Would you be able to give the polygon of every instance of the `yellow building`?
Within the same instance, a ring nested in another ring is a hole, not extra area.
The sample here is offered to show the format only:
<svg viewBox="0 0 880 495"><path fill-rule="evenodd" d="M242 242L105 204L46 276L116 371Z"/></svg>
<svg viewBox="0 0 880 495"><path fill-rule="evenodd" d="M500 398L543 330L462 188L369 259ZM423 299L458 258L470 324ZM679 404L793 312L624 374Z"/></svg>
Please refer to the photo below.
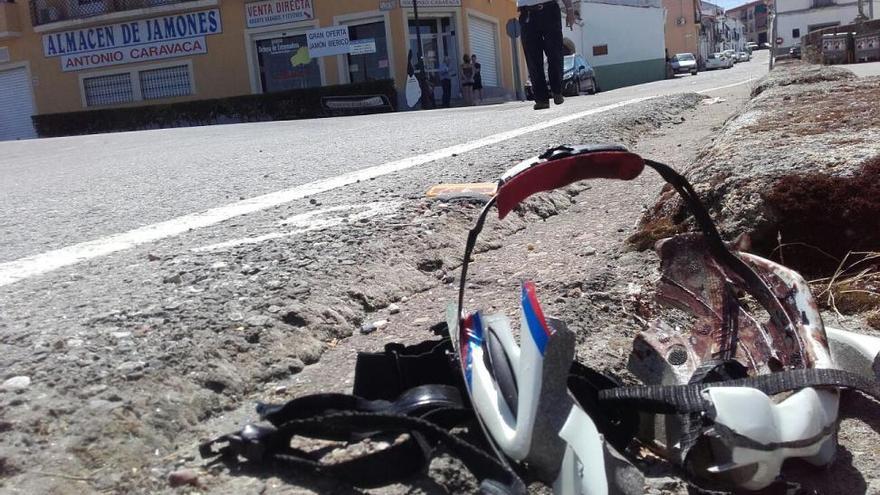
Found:
<svg viewBox="0 0 880 495"><path fill-rule="evenodd" d="M665 39L667 56L671 57L678 53L690 53L697 57L699 56L700 30L700 0L663 0L663 5L666 11Z"/></svg>
<svg viewBox="0 0 880 495"><path fill-rule="evenodd" d="M404 94L409 49L416 53L416 29L411 0L139 0L0 0L0 140L34 136L31 115L208 99L387 78L393 78L399 93ZM428 74L435 79L439 65L447 55L453 69L453 88L458 88L456 68L463 53L477 53L487 97L515 95L511 41L504 28L508 20L516 17L515 0L418 0L418 6L424 56ZM346 38L347 53L320 55L339 48L341 38ZM310 32L313 44L320 38L327 40L323 49L309 50Z"/></svg>

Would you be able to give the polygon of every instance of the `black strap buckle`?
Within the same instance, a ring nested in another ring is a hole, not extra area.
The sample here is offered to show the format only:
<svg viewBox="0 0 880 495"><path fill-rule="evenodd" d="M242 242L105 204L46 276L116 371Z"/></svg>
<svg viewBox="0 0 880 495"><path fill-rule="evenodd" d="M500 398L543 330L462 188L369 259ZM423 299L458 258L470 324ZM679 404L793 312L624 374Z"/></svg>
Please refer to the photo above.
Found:
<svg viewBox="0 0 880 495"><path fill-rule="evenodd" d="M240 456L252 462L262 461L268 449L268 442L276 432L275 428L265 426L247 425L237 433L225 435L204 443L200 445L199 450L201 457L205 459L219 457L220 459L235 456ZM226 444L218 449L214 448L225 443Z"/></svg>

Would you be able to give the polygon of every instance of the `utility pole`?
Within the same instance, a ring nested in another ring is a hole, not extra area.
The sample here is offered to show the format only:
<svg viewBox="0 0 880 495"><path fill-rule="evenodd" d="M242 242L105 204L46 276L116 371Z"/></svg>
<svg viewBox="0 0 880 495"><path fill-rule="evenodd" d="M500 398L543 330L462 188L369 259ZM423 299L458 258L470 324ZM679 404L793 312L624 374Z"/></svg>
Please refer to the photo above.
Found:
<svg viewBox="0 0 880 495"><path fill-rule="evenodd" d="M777 48L777 33L776 10L775 2L768 6L768 16L770 24L768 31L771 37L771 44L769 60L769 70L772 70L774 66L774 61Z"/></svg>
<svg viewBox="0 0 880 495"><path fill-rule="evenodd" d="M422 92L421 101L421 109L430 108L425 105L426 98L430 98L425 92L431 89L428 88L423 53L422 40L420 30L420 24L418 10L418 0L413 0L413 10L414 20L416 27L417 53L417 59L416 70Z"/></svg>

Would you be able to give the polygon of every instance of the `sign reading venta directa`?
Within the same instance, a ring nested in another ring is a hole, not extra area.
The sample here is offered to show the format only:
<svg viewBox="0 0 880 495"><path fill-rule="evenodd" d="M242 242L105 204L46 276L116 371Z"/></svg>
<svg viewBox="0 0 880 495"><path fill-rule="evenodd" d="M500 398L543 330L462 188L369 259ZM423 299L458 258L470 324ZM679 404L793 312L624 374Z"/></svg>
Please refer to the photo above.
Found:
<svg viewBox="0 0 880 495"><path fill-rule="evenodd" d="M313 8L311 0L263 0L245 4L247 27L251 28L309 20L314 18Z"/></svg>
<svg viewBox="0 0 880 495"><path fill-rule="evenodd" d="M62 70L66 72L129 63L208 53L204 36L222 33L219 9L180 14L156 18L138 20L124 23L86 28L44 35L42 39L45 57L60 57Z"/></svg>

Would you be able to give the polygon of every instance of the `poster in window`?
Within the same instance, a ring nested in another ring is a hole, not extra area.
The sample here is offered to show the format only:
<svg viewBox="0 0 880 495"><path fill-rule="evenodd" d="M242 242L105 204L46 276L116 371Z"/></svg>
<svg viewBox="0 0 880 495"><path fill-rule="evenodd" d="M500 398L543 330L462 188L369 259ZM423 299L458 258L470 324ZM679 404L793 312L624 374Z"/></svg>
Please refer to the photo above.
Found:
<svg viewBox="0 0 880 495"><path fill-rule="evenodd" d="M295 35L256 41L262 87L264 92L272 92L321 86L321 74L317 59L311 57L309 53L305 35Z"/></svg>

